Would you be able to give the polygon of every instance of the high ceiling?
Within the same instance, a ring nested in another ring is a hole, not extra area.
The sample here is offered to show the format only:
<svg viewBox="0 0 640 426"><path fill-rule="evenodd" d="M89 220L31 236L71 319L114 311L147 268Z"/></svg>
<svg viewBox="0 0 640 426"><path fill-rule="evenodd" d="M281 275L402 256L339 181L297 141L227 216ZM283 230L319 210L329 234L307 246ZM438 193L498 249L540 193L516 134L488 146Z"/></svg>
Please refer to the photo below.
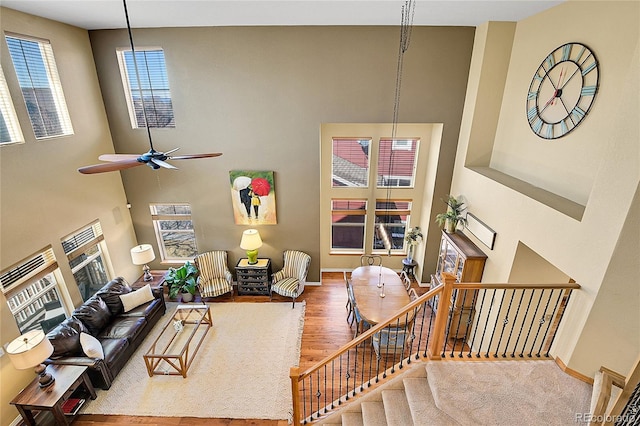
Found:
<svg viewBox="0 0 640 426"><path fill-rule="evenodd" d="M400 0L178 0L126 0L132 27L240 26L281 25L399 25L401 20L401 10L405 2ZM495 1L475 0L462 1L454 0L416 0L414 25L476 26L488 21L518 21L559 4L565 0L546 1L542 0L499 0ZM122 0L2 0L2 6L87 29L109 29L126 27Z"/></svg>

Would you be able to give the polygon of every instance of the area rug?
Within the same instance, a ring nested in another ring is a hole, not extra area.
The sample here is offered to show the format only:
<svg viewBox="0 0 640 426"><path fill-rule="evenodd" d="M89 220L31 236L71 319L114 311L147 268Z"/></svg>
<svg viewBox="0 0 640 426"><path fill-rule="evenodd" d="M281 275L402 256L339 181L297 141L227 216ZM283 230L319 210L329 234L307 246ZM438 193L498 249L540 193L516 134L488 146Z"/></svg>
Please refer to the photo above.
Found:
<svg viewBox="0 0 640 426"><path fill-rule="evenodd" d="M208 332L189 369L187 377L158 375L148 377L143 356L175 310L176 303L167 303L167 312L150 333L137 351L116 378L108 391L98 391L98 399L88 402L82 410L83 414L116 414L142 416L190 417L287 420L291 418L292 405L289 374L290 367L299 365L300 347L304 322L305 302L299 302L293 310L290 303L210 303L213 325Z"/></svg>

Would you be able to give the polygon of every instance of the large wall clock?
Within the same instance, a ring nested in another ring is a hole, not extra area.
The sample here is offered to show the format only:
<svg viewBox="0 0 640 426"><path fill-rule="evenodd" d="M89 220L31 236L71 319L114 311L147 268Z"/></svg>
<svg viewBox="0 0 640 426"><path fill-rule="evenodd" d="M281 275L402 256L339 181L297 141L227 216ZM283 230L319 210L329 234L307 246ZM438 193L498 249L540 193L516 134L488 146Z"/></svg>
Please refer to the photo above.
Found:
<svg viewBox="0 0 640 426"><path fill-rule="evenodd" d="M544 139L555 139L565 136L577 127L587 116L595 99L598 90L599 78L599 64L593 52L586 45L579 43L567 43L557 48L544 59L534 75L529 88L526 102L528 123L535 134Z"/></svg>

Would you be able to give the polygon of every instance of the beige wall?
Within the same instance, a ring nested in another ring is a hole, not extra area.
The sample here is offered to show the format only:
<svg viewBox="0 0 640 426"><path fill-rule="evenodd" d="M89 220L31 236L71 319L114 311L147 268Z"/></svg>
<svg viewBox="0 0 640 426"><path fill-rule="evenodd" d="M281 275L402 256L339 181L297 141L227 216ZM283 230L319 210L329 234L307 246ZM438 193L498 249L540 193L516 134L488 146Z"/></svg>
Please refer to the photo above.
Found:
<svg viewBox="0 0 640 426"><path fill-rule="evenodd" d="M227 27L223 28L181 28L134 30L135 46L161 46L165 53L176 119L176 129L153 130L154 146L161 151L181 146L180 153L223 152L223 156L215 159L175 162L180 171L156 170L140 167L122 172L136 232L140 241L154 244L155 239L147 204L154 202L188 202L192 204L199 251L222 249L230 251L229 262L232 267L244 253L238 246L244 226L236 226L233 221L228 174L230 170L274 170L278 224L259 227L265 245L260 250L260 256L272 257L275 268L281 266L283 249L300 249L313 256L308 281L318 282L321 265L320 226L320 128L322 123L387 123L392 121L399 31L393 27ZM415 27L412 32L411 45L405 56L399 121L413 123L444 123L435 190L438 199L448 192L463 102L474 28ZM130 129L115 53L116 47L127 47L126 31L93 31L90 36L116 151L124 153L144 152L147 148L145 131ZM154 267L164 267L156 261Z"/></svg>
<svg viewBox="0 0 640 426"><path fill-rule="evenodd" d="M583 287L573 294L552 353L578 372L591 377L601 364L626 373L640 351L640 313L637 287L638 263L613 261L623 253L638 253L636 241L640 231L636 220L625 223L639 182L638 86L639 2L568 2L518 23L510 40L505 24L491 23L478 27L451 192L463 194L468 201L469 210L497 232L495 250L485 250L489 256L483 278L484 282L507 282L520 243L525 245ZM601 64L600 91L589 115L579 128L559 140L548 142L534 136L526 121L525 102L530 80L543 58L558 46L570 41L580 41L594 50ZM469 166L497 164L516 155L515 163L521 163L519 175L512 167L500 171L516 174L525 190L493 181L491 173L478 173ZM564 213L553 204L561 199L584 203L580 214ZM544 184L550 202L546 203L526 194L528 190ZM601 324L606 311L607 325L624 324L615 334L616 342ZM495 63L507 65L496 70L499 78L488 78ZM577 350L597 346L602 344L602 350ZM495 93L503 93L501 101L495 103ZM627 299L613 296L620 293L627 294ZM616 281L618 275L629 279ZM615 273L609 266L616 264Z"/></svg>
<svg viewBox="0 0 640 426"><path fill-rule="evenodd" d="M71 136L36 141L34 137L4 38L2 37L0 54L2 66L26 141L22 144L0 148L0 271L48 246L52 246L71 297L76 305L80 303L80 296L60 243L61 238L96 219L100 220L115 271L131 281L139 275L139 268L131 264L129 250L136 242L130 217L126 208L125 195L119 174L108 174L92 177L82 175L76 171L79 166L92 163L100 152L113 152L113 147L93 61L87 31L6 9L0 8L0 26L2 30L48 39L52 45L75 134ZM0 424L9 424L19 414L8 402L35 376L32 370L16 371L6 355L0 358ZM0 344L5 344L20 334L9 310L4 297L0 295Z"/></svg>

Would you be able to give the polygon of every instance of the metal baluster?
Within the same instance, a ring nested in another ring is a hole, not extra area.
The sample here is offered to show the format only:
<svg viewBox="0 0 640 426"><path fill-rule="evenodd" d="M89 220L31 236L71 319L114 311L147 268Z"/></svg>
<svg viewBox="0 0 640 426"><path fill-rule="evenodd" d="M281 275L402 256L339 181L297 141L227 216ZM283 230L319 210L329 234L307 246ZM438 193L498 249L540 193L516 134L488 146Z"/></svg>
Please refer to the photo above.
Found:
<svg viewBox="0 0 640 426"><path fill-rule="evenodd" d="M524 314L523 322L520 328L517 339L514 345L514 355L516 349L523 330L525 326L525 322L528 315L529 309L531 306L531 302L532 302L535 291L536 290L532 290L530 293L530 297L527 306L527 308ZM523 344L523 349L518 356L521 358L523 357L523 352L525 347Z"/></svg>
<svg viewBox="0 0 640 426"><path fill-rule="evenodd" d="M516 324L520 309L525 292L524 290L520 289L520 300L519 300L515 316L514 317L513 327L512 327L506 344L506 348L508 348L510 340L511 340L512 334ZM516 347L514 344L513 350L510 356L513 358L515 357L515 351ZM516 343L517 345L517 340ZM506 349L505 352L506 354Z"/></svg>
<svg viewBox="0 0 640 426"><path fill-rule="evenodd" d="M485 358L488 358L490 355L490 348L494 338L496 329L497 327L497 323L495 323L493 328L489 342L489 346L486 355L485 353ZM502 291L502 295L499 306L497 312L497 316L499 316L501 311L502 306L504 301L505 293L503 289ZM496 355L495 355L497 358L497 349L496 350Z"/></svg>
<svg viewBox="0 0 640 426"><path fill-rule="evenodd" d="M505 318L503 321L503 325L501 333L496 348L496 352L494 355L497 359L500 345L501 344L504 333L504 331L507 325L510 321L509 320L509 316L514 296L515 296L515 289L511 291L511 296L506 314L505 313ZM507 347L505 346L504 352L502 355L503 358L506 358L506 353ZM513 330L513 325L511 327Z"/></svg>
<svg viewBox="0 0 640 426"><path fill-rule="evenodd" d="M554 305L554 308L552 313L550 317L552 321L553 321L555 317L558 307L561 303L562 298L563 294L563 290L559 290L559 296ZM539 359L540 353L544 345L548 335L549 331L553 325L553 322L551 322L547 328L542 339L539 349L536 355ZM556 290L552 290L552 295L553 297L553 292Z"/></svg>
<svg viewBox="0 0 640 426"><path fill-rule="evenodd" d="M367 341L363 342L362 358L361 371L362 369L360 384L360 388L361 392L364 391L364 387L365 379L364 381L365 373L365 364L366 346L366 342Z"/></svg>
<svg viewBox="0 0 640 426"><path fill-rule="evenodd" d="M341 405L342 403L342 397L343 393L342 392L342 368L343 370L342 364L342 360L343 354L340 354L339 359L339 394L338 405Z"/></svg>
<svg viewBox="0 0 640 426"><path fill-rule="evenodd" d="M335 359L331 361L331 408L335 410L335 395L334 393L335 389Z"/></svg>
<svg viewBox="0 0 640 426"><path fill-rule="evenodd" d="M328 411L327 407L328 407L327 397L328 393L327 386L327 364L325 364L324 367L324 413L325 415Z"/></svg>
<svg viewBox="0 0 640 426"><path fill-rule="evenodd" d="M320 369L316 370L316 374L317 390L315 396L316 396L317 408L317 416L319 419L321 412L321 407L320 402L322 395L322 393L320 389L320 382L321 384L320 375Z"/></svg>
<svg viewBox="0 0 640 426"><path fill-rule="evenodd" d="M523 345L523 351L519 357L523 357L524 353L524 350L526 350L526 346L533 326L533 322L532 320ZM533 316L534 320L537 316L537 314L544 291L542 291L538 300ZM531 357L530 353L528 357Z"/></svg>
<svg viewBox="0 0 640 426"><path fill-rule="evenodd" d="M491 316L491 312L493 309L493 303L495 299L496 291L498 290L494 289L493 290L489 308L489 312L487 314L487 322ZM480 354L487 328L487 324L485 324L485 325L480 342L480 344L478 348L478 352L476 356L478 359L481 355ZM489 341L488 350L489 352L490 348L491 341ZM488 351L486 356L484 357L488 357Z"/></svg>
<svg viewBox="0 0 640 426"><path fill-rule="evenodd" d="M544 356L549 357L549 352L553 342L555 339L557 332L557 327L555 331L554 329L554 333L548 347L547 352ZM571 289L568 289L567 292L567 296L565 302L565 307L568 305L569 301L570 298L573 292Z"/></svg>
<svg viewBox="0 0 640 426"><path fill-rule="evenodd" d="M468 334L473 320L471 313L475 308L477 300L478 291L474 290L473 289L473 294L471 306L471 311L468 317L466 329L465 327L465 338ZM458 355L459 359L463 357L464 346L464 342L463 342L460 347L460 351ZM469 345L469 348L471 348L471 345Z"/></svg>
<svg viewBox="0 0 640 426"><path fill-rule="evenodd" d="M452 291L452 299L454 299L450 301L450 309L447 321L446 330L442 350L441 357L446 358L446 347L449 337L449 332L451 331L451 327L453 320L453 312L455 308L455 303L457 299L457 290Z"/></svg>
<svg viewBox="0 0 640 426"><path fill-rule="evenodd" d="M421 319L420 322L420 329L419 333L417 337L416 349L415 358L417 361L420 357L420 344L422 339L424 328L426 309L426 302L423 302L420 306L419 310L416 311L416 320L414 320L414 332L416 327L417 321L416 321L419 314Z"/></svg>
<svg viewBox="0 0 640 426"><path fill-rule="evenodd" d="M478 327L480 323L480 319L482 318L482 311L484 307L484 303L486 294L487 294L487 290L482 289L484 290L478 290L478 293L482 291L482 300L480 306L480 308L478 314L478 318L477 325L478 323ZM469 352L467 355L468 359L472 357L472 346L476 336L479 327L478 328L477 326L474 330L472 339L470 340L472 343L469 347ZM480 357L480 351L481 347L479 345L478 350L477 354L476 352L476 357ZM486 325L485 328L486 330Z"/></svg>
<svg viewBox="0 0 640 426"><path fill-rule="evenodd" d="M371 381L373 365L373 355L374 351L372 345L371 345L369 349L369 374L368 387L371 387Z"/></svg>
<svg viewBox="0 0 640 426"><path fill-rule="evenodd" d="M428 351L430 339L432 334L432 330L435 314L435 313L432 307L430 310L429 319L429 325L425 343L424 345L424 349L423 356L425 359L428 355ZM425 313L426 311L426 306L425 308Z"/></svg>
<svg viewBox="0 0 640 426"><path fill-rule="evenodd" d="M462 321L462 316L464 312L464 302L466 299L467 290L466 289L462 291L463 296L462 299L462 306L460 312L460 314L453 339L455 339L454 340L451 351L450 357L454 358L455 347L456 341L460 330L460 326ZM453 309L455 312L455 302L453 305ZM460 290L456 290L456 297L459 291Z"/></svg>
<svg viewBox="0 0 640 426"><path fill-rule="evenodd" d="M547 298L547 302L545 306L544 312L543 312L541 317L540 317L538 329L535 336L531 346L531 350L528 356L530 357L532 356L533 348L538 337L543 324L545 324L546 320L545 316L551 299L553 295L553 290L552 288L550 296ZM542 293L543 295L546 290L543 290ZM538 353L538 358L539 356L539 351Z"/></svg>
<svg viewBox="0 0 640 426"><path fill-rule="evenodd" d="M307 402L305 384L305 380L303 380L302 383L302 412L302 418L304 419L303 423L306 424L307 422L306 418L307 418L306 410L307 406Z"/></svg>
<svg viewBox="0 0 640 426"><path fill-rule="evenodd" d="M346 363L347 361L347 363L345 375L346 381L346 396L345 400L349 400L349 381L350 377L351 377L349 372L350 366L350 354L351 350L350 349L346 351L347 357Z"/></svg>

